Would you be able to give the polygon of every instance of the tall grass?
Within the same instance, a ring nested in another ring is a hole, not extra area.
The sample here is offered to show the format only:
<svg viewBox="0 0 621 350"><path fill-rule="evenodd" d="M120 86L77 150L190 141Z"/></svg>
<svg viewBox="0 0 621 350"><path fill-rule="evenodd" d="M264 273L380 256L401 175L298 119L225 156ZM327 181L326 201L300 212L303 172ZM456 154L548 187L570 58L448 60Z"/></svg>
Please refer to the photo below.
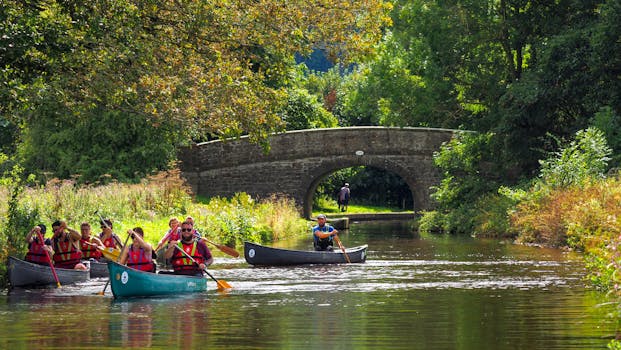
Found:
<svg viewBox="0 0 621 350"><path fill-rule="evenodd" d="M558 247L563 246L586 252L587 267L591 270L590 277L592 282L603 289L614 289L621 295L621 288L612 276L621 276L621 265L616 246L621 245L621 180L617 177L564 188L548 189L534 193L519 204L511 216L511 224L513 229L519 232L518 242L539 244Z"/></svg>

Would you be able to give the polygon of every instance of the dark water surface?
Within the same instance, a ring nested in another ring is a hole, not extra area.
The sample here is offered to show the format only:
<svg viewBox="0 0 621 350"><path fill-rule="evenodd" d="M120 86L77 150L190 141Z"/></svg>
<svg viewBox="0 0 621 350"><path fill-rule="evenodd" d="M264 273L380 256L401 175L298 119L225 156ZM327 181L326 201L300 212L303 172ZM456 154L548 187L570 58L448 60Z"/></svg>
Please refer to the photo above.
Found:
<svg viewBox="0 0 621 350"><path fill-rule="evenodd" d="M99 279L80 285L42 290L16 290L0 297L0 349L36 349L53 348L72 349L137 347L141 348L198 349L513 349L604 349L616 330L616 324L607 316L613 309L602 294L585 288L581 255L554 250L517 246L497 241L447 236L414 236L403 222L356 223L339 237L347 247L369 243L368 261L364 264L269 268L250 267L243 259L218 258L211 274L230 283L235 288L226 295L215 291L215 283L210 282L211 291L205 294L188 297L114 301L109 290L104 297L98 295L107 280ZM311 241L305 238L276 242L274 246L309 250Z"/></svg>

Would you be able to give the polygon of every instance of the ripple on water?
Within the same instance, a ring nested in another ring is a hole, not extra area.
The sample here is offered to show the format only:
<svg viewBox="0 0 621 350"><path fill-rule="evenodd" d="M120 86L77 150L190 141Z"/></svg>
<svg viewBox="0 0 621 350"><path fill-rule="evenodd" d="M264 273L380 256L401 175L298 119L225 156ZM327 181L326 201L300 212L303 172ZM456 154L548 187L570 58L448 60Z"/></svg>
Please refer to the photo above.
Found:
<svg viewBox="0 0 621 350"><path fill-rule="evenodd" d="M215 270L214 274L234 285L232 293L247 294L261 294L322 291L341 291L364 292L412 289L518 289L523 290L536 289L565 288L581 283L583 277L582 270L576 267L576 262L521 260L502 259L482 261L418 260L369 260L364 264L314 265L283 267L247 267Z"/></svg>

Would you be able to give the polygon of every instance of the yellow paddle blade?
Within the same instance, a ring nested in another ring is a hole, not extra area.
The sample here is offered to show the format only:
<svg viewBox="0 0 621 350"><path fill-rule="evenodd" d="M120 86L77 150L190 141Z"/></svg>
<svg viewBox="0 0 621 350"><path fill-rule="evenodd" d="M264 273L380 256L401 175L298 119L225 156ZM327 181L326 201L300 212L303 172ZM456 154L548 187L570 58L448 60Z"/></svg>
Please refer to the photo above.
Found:
<svg viewBox="0 0 621 350"><path fill-rule="evenodd" d="M217 280L216 283L217 281L218 290L232 289L232 285L231 287L226 281L222 280Z"/></svg>
<svg viewBox="0 0 621 350"><path fill-rule="evenodd" d="M120 255L120 251L117 249L110 247L108 247L104 249L100 249L100 250L105 258L112 261L118 261L119 255Z"/></svg>

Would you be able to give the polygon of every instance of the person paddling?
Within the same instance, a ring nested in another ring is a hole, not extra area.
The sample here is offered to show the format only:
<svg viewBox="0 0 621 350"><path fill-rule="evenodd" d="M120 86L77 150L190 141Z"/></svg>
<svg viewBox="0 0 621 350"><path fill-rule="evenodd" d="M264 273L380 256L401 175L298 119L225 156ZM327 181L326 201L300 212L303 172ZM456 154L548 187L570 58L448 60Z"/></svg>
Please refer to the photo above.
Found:
<svg viewBox="0 0 621 350"><path fill-rule="evenodd" d="M175 274L191 275L202 276L205 269L213 263L213 258L209 249L203 241L195 239L193 232L193 227L192 223L188 221L184 221L181 225L181 237L180 241L170 241L167 249L165 253L165 258L170 259L174 270ZM185 255L178 249L181 249L194 259L194 262Z"/></svg>
<svg viewBox="0 0 621 350"><path fill-rule="evenodd" d="M26 241L28 242L28 251L25 257L25 261L27 261L38 264L43 265L49 265L50 261L49 257L53 256L54 252L52 248L52 244L50 239L45 239L44 237L44 242L40 242L38 235L39 232L43 238L46 232L46 226L43 224L39 224L29 231L26 237Z"/></svg>
<svg viewBox="0 0 621 350"><path fill-rule="evenodd" d="M178 241L181 237L181 233L179 227L179 221L176 217L172 217L168 222L169 228L159 242L154 251L159 251L164 245L171 241Z"/></svg>
<svg viewBox="0 0 621 350"><path fill-rule="evenodd" d="M55 267L60 268L82 270L87 270L88 268L83 264L80 261L82 257L82 253L79 247L79 243L81 236L76 230L68 227L65 221L56 221L52 224L53 234L52 240L54 251L53 259Z"/></svg>
<svg viewBox="0 0 621 350"><path fill-rule="evenodd" d="M110 248L118 249L122 249L123 245L119 237L113 231L113 222L109 219L103 219L100 223L100 227L103 231L99 233L99 238L105 247Z"/></svg>
<svg viewBox="0 0 621 350"><path fill-rule="evenodd" d="M316 251L333 251L333 240L334 236L339 232L330 225L326 223L327 217L323 214L319 214L317 217L317 225L312 228L314 247Z"/></svg>
<svg viewBox="0 0 621 350"><path fill-rule="evenodd" d="M81 234L80 245L81 250L83 259L94 259L98 261L102 256L101 250L105 248L104 245L99 238L91 235L91 225L87 222L83 222L80 227Z"/></svg>
<svg viewBox="0 0 621 350"><path fill-rule="evenodd" d="M130 267L139 270L149 272L155 272L156 266L151 255L153 250L151 244L150 244L144 240L144 230L140 227L136 227L131 230L128 230L128 233L133 240L132 244L127 247L123 250L120 261L121 264L126 264Z"/></svg>

